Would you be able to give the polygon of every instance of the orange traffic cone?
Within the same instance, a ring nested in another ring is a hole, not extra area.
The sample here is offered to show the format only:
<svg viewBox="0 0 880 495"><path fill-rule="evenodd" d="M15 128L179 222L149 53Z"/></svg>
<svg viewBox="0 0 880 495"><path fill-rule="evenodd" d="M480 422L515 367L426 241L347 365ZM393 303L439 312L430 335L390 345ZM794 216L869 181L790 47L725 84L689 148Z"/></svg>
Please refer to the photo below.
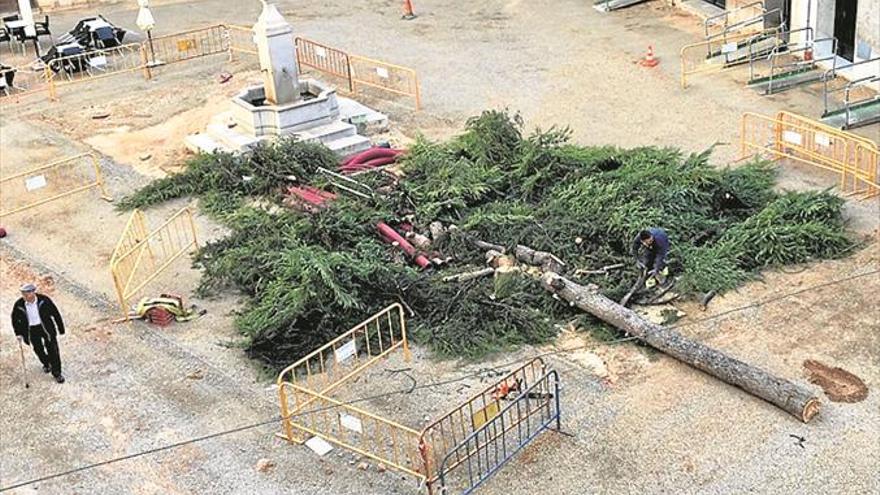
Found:
<svg viewBox="0 0 880 495"><path fill-rule="evenodd" d="M655 58L654 53L653 46L649 44L648 50L644 58L640 61L640 65L647 67L656 67L659 63L659 59Z"/></svg>

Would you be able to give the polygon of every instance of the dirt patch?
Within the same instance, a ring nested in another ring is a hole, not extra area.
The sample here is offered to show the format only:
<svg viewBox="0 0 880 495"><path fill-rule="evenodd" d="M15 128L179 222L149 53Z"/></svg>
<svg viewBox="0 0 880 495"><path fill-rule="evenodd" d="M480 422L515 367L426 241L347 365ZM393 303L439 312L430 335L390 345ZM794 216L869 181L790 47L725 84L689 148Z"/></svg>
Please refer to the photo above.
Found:
<svg viewBox="0 0 880 495"><path fill-rule="evenodd" d="M211 97L203 106L182 112L157 125L135 130L126 125L105 129L85 139L86 143L118 162L130 165L140 173L152 177L161 177L166 175L166 169L181 162L186 153L183 141L186 135L202 131L213 115L223 111L228 105L228 98L221 95Z"/></svg>
<svg viewBox="0 0 880 495"><path fill-rule="evenodd" d="M810 382L819 385L831 401L836 402L853 403L860 402L868 396L868 388L861 378L839 367L830 367L820 362L813 360L806 360L803 365L808 372Z"/></svg>
<svg viewBox="0 0 880 495"><path fill-rule="evenodd" d="M23 262L10 260L6 259L2 266L4 275L2 278L3 282L0 286L5 290L8 286L10 291L16 290L19 285L18 281L24 281L35 284L39 292L43 294L54 294L55 284L54 278L50 275L37 275L30 266Z"/></svg>

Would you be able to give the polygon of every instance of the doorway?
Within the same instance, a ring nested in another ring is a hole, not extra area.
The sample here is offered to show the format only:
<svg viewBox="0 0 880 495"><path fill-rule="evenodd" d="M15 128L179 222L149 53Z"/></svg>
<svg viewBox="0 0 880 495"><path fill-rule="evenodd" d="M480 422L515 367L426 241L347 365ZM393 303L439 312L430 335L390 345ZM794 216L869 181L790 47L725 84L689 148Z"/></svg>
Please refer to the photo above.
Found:
<svg viewBox="0 0 880 495"><path fill-rule="evenodd" d="M856 24L857 12L857 0L836 0L835 5L834 34L838 42L838 55L843 58L849 61L854 61Z"/></svg>

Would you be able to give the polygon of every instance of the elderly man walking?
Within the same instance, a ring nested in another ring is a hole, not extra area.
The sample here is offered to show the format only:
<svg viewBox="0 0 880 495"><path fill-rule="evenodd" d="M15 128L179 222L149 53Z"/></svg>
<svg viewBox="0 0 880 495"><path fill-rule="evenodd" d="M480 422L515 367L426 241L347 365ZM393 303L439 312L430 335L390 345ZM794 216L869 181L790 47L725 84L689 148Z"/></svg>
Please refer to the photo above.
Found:
<svg viewBox="0 0 880 495"><path fill-rule="evenodd" d="M36 293L36 286L32 284L26 284L20 287L22 296L14 304L11 317L14 331L18 340L32 347L34 352L43 366L43 371L47 373L51 372L56 382L64 384L65 380L62 374L61 363L57 335L65 333L64 323L56 306L48 296Z"/></svg>

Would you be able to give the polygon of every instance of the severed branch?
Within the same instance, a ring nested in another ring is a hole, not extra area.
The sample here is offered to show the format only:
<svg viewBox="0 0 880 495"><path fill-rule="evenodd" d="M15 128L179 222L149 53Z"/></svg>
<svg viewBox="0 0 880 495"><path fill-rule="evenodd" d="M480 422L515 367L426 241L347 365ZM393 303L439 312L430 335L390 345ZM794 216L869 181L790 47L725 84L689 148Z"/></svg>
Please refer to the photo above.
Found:
<svg viewBox="0 0 880 495"><path fill-rule="evenodd" d="M515 249L515 256L518 261L534 266L538 266L544 271L560 272L564 271L566 265L562 260L551 253L544 251L537 251L522 245L517 245Z"/></svg>
<svg viewBox="0 0 880 495"><path fill-rule="evenodd" d="M443 282L462 282L471 280L494 274L496 268L488 267L476 271L468 272L447 276L442 279Z"/></svg>
<svg viewBox="0 0 880 495"><path fill-rule="evenodd" d="M632 296L643 288L647 279L647 271L642 270L639 277L630 289L628 293L617 303L625 308Z"/></svg>
<svg viewBox="0 0 880 495"><path fill-rule="evenodd" d="M820 402L810 391L787 380L772 375L766 371L740 361L702 343L690 339L668 328L649 322L634 312L614 302L600 294L596 285L581 286L555 273L549 272L542 276L543 286L549 291L573 305L634 336L656 349L727 383L738 387L779 407L806 423L819 412Z"/></svg>
<svg viewBox="0 0 880 495"><path fill-rule="evenodd" d="M490 250L500 252L498 253L503 253L506 251L505 247L500 245L478 240L472 240L474 246L481 250L488 251Z"/></svg>
<svg viewBox="0 0 880 495"><path fill-rule="evenodd" d="M625 263L618 263L616 264L608 265L596 270L589 270L579 269L575 271L576 276L591 275L602 275L607 274L611 271L621 269L625 267Z"/></svg>

